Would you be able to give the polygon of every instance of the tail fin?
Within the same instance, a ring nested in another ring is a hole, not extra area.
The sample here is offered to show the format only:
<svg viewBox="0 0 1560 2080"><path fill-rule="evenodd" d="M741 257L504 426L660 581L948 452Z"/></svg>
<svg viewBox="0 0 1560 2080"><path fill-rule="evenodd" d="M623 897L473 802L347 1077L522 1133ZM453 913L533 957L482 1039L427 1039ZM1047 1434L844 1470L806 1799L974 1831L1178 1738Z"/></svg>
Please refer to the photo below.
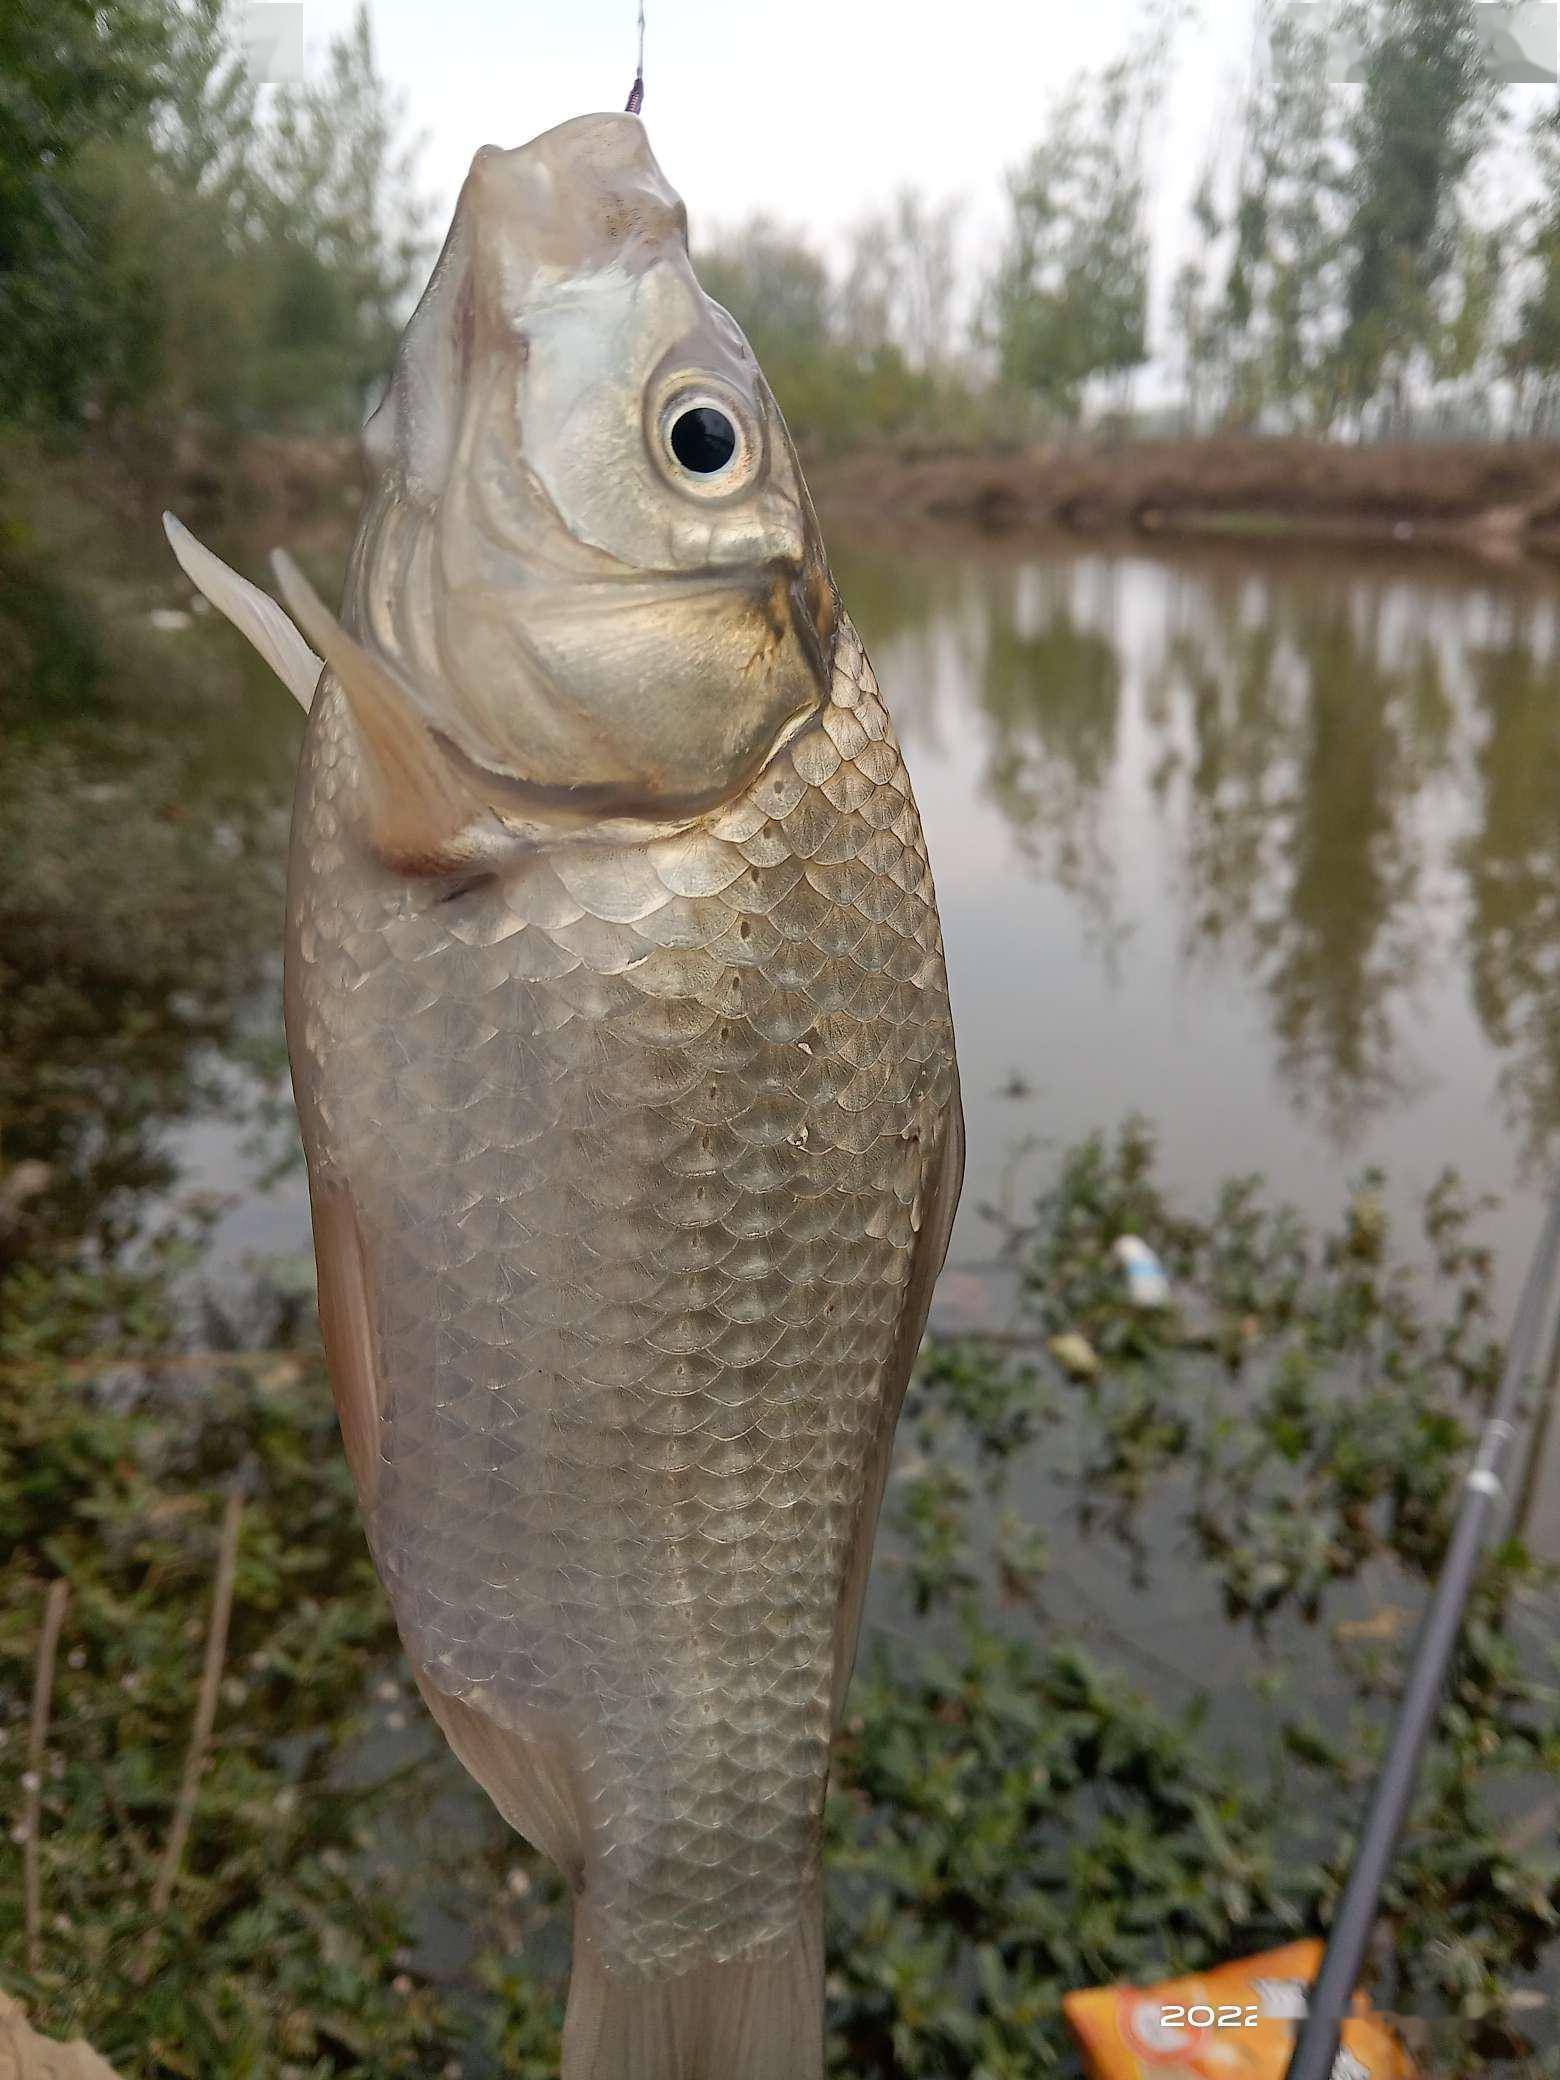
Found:
<svg viewBox="0 0 1560 2080"><path fill-rule="evenodd" d="M675 1978L650 1984L623 1981L606 1970L588 1934L585 1909L576 1912L572 1971L564 2032L561 2080L821 2080L823 2062L822 1876L792 1946L764 1963L703 1964Z"/></svg>

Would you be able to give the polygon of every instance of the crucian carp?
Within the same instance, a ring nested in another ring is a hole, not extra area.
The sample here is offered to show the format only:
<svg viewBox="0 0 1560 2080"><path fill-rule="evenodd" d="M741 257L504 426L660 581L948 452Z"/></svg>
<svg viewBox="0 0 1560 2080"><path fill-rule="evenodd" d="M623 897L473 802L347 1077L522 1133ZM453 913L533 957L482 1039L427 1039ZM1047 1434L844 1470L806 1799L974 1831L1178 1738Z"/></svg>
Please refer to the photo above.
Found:
<svg viewBox="0 0 1560 2080"><path fill-rule="evenodd" d="M821 1825L831 1738L848 1681L893 1433L961 1188L963 1133L938 908L909 776L862 645L841 606L789 435L740 327L701 291L688 255L686 217L633 114L580 117L515 150L481 150L365 441L373 476L337 621L286 556L275 565L290 615L168 522L185 571L255 642L310 711L292 822L285 991L290 1058L310 1177L322 1327L343 1437L371 1547L423 1697L459 1757L508 1821L560 1865L577 1899L564 2074L578 2080L808 2080L822 2071Z"/></svg>

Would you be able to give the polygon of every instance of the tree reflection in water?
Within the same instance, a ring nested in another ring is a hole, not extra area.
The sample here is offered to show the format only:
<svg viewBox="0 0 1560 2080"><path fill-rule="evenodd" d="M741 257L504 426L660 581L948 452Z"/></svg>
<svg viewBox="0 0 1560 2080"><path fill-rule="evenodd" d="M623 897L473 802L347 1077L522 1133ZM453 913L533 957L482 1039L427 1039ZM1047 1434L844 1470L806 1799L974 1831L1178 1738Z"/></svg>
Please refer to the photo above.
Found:
<svg viewBox="0 0 1560 2080"><path fill-rule="evenodd" d="M1473 761L1479 820L1458 854L1467 885L1466 948L1473 1000L1484 1028L1502 1056L1497 1083L1508 1123L1519 1136L1530 1172L1551 1166L1560 1123L1560 704L1552 621L1547 636L1511 616L1500 639L1472 653L1475 693L1482 730Z"/></svg>
<svg viewBox="0 0 1560 2080"><path fill-rule="evenodd" d="M1412 1090L1417 1068L1403 1043L1402 1016L1433 949L1421 902L1427 853L1415 810L1423 785L1447 760L1450 713L1435 645L1423 631L1396 637L1390 593L1347 576L1305 584L1243 580L1183 586L1164 670L1184 691L1191 748L1179 814L1188 912L1182 928L1189 961L1215 954L1245 962L1268 1005L1278 1071L1298 1110L1316 1115L1332 1140L1345 1145L1380 1110Z"/></svg>
<svg viewBox="0 0 1560 2080"><path fill-rule="evenodd" d="M982 791L1007 819L1027 857L1078 904L1094 943L1113 967L1131 930L1121 919L1118 864L1103 831L1103 801L1117 766L1123 667L1114 636L1114 585L1087 585L1078 566L986 571L978 588L985 623L978 692L988 731Z"/></svg>
<svg viewBox="0 0 1560 2080"><path fill-rule="evenodd" d="M149 1211L181 1181L167 1136L175 1123L235 1106L235 1065L244 1065L249 1099L280 1074L279 953L288 805L302 719L258 663L207 623L164 635L148 630L144 610L111 617L94 601L69 594L42 563L28 572L93 669L62 689L48 671L46 655L23 653L7 689L7 737L0 811L0 1170L25 1162L47 1166L48 1186L27 1201L29 1246L89 1237L109 1256L140 1234ZM174 589L162 571L153 599ZM233 1188L249 1190L252 1177L234 1175Z"/></svg>
<svg viewBox="0 0 1560 2080"><path fill-rule="evenodd" d="M979 792L1004 817L1023 861L1073 902L1083 940L1117 977L1123 949L1156 905L1170 917L1180 973L1193 992L1214 979L1252 994L1271 1036L1273 1067L1294 1109L1339 1150L1353 1145L1371 1122L1419 1098L1448 1072L1437 1022L1465 992L1495 1059L1489 1066L1517 1152L1531 1171L1560 1135L1560 741L1553 583L1542 571L1264 544L1084 548L1064 542L933 559L855 557L849 569L869 643L900 642L890 695L937 686L930 734L943 747L975 727ZM1152 881L1134 884L1121 868L1147 817L1158 827Z"/></svg>

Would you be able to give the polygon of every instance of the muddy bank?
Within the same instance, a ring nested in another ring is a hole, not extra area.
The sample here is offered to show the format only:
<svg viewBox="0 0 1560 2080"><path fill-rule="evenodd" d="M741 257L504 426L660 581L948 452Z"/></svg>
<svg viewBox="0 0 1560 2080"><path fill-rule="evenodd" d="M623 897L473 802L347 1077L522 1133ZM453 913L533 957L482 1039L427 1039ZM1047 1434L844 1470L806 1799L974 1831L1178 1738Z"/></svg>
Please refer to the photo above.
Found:
<svg viewBox="0 0 1560 2080"><path fill-rule="evenodd" d="M157 533L160 512L169 506L197 530L339 519L340 513L355 513L368 481L358 440L352 436L243 433L192 425L172 428L130 426L90 429L77 437L52 437L15 428L0 429L0 511L58 546L71 547L76 534L110 528Z"/></svg>
<svg viewBox="0 0 1560 2080"><path fill-rule="evenodd" d="M1469 547L1498 555L1532 549L1560 555L1560 442L1412 443L1359 447L1307 439L1210 438L1122 443L1064 442L1004 453L963 450L934 453L871 449L804 456L809 482L827 525L932 536L952 530L1018 537L1059 530L1079 535L1272 536ZM224 435L184 428L137 439L133 453L99 444L74 458L76 475L92 477L98 498L143 519L170 503L196 528L241 521L301 523L356 507L366 483L359 445L345 436Z"/></svg>
<svg viewBox="0 0 1560 2080"><path fill-rule="evenodd" d="M1546 442L1413 444L1356 447L1310 440L1213 437L1124 444L1059 443L1006 454L968 452L916 455L871 451L812 461L808 471L819 505L836 521L890 520L903 528L962 526L1000 535L1061 528L1078 533L1263 533L1479 546L1494 551L1539 548L1560 551L1560 444Z"/></svg>
<svg viewBox="0 0 1560 2080"><path fill-rule="evenodd" d="M160 472L194 512L208 520L224 521L266 517L300 519L347 506L355 510L368 484L360 443L350 436L256 435L216 438L182 428L159 452Z"/></svg>

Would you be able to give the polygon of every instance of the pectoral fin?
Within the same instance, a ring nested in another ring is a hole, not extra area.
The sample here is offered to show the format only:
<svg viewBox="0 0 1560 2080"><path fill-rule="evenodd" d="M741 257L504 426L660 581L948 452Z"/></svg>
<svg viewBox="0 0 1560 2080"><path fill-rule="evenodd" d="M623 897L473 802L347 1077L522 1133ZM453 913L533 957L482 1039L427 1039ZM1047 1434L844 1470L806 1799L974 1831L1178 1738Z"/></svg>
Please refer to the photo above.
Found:
<svg viewBox="0 0 1560 2080"><path fill-rule="evenodd" d="M377 1491L380 1453L378 1390L369 1270L355 1208L347 1192L339 1186L316 1186L311 1182L311 1208L318 1280L318 1309L345 1452L363 1508L371 1508Z"/></svg>
<svg viewBox="0 0 1560 2080"><path fill-rule="evenodd" d="M211 552L168 510L162 516L167 539L183 571L200 593L246 637L307 712L310 708L323 664L280 605Z"/></svg>
<svg viewBox="0 0 1560 2080"><path fill-rule="evenodd" d="M416 697L394 666L351 636L325 606L291 557L277 549L270 559L285 600L310 640L318 645L347 699L362 747L369 786L368 836L381 857L409 872L436 872L467 861L473 855L472 826L488 819L489 804L452 763L421 714Z"/></svg>

